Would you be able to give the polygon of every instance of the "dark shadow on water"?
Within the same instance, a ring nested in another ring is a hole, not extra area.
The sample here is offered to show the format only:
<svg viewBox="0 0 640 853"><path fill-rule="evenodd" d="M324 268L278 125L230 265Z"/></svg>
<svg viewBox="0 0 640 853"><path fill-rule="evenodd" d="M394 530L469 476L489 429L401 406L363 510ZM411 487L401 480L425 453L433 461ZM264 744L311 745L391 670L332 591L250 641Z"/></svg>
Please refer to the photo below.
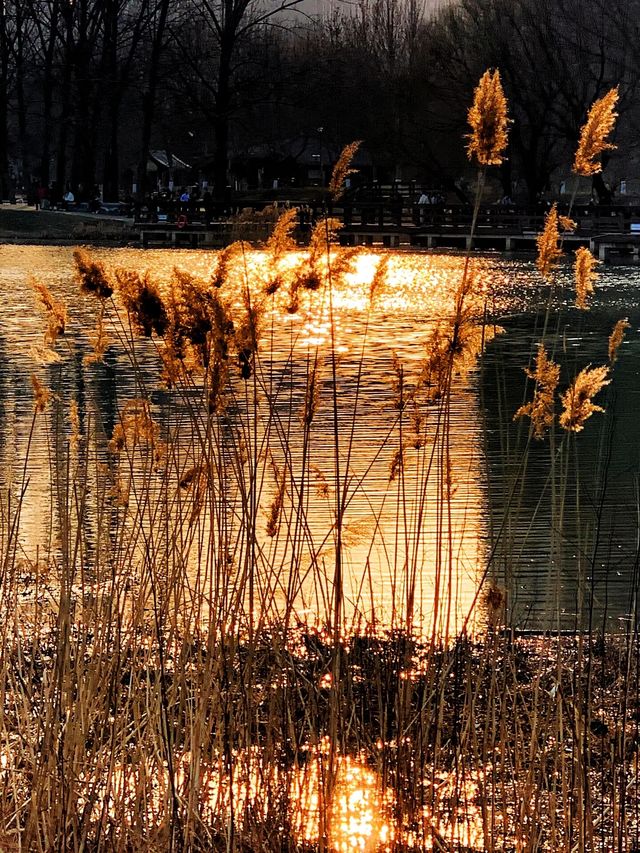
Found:
<svg viewBox="0 0 640 853"><path fill-rule="evenodd" d="M513 414L533 395L533 383L523 371L539 342L534 317L521 315L503 323L508 333L495 339L485 357L482 388L487 430L487 482L493 555L492 576L508 591L508 620L515 626L539 630L568 629L625 630L636 610L638 553L638 487L640 434L638 370L640 342L630 333L611 372L612 381L593 401L606 411L592 415L581 432L568 434L558 426L543 440L529 440L529 418L513 419ZM564 311L560 317L557 336L547 336L547 349L561 367L559 391L563 392L581 369L608 363L608 336L620 316L605 304L590 312ZM639 327L640 313L630 318L632 330Z"/></svg>

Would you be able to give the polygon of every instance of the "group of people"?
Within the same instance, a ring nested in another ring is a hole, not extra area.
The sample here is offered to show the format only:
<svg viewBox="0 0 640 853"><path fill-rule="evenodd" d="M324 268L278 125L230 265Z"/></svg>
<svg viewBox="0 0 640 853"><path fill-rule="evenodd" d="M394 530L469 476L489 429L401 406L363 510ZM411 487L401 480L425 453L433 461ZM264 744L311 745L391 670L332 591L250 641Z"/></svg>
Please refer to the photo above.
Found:
<svg viewBox="0 0 640 853"><path fill-rule="evenodd" d="M417 202L419 206L442 204L444 200L442 193L434 191L433 192L429 192L423 189L419 197Z"/></svg>
<svg viewBox="0 0 640 853"><path fill-rule="evenodd" d="M69 184L63 192L55 181L51 185L46 186L41 183L33 183L27 194L27 203L34 206L36 210L39 209L70 210L74 208L76 204L76 195ZM101 203L97 191L92 194L88 204L90 210L97 210Z"/></svg>
<svg viewBox="0 0 640 853"><path fill-rule="evenodd" d="M151 193L143 198L138 198L133 202L134 215L136 219L155 221L158 217L169 218L185 217L189 220L193 217L200 218L202 212L208 219L213 215L214 207L214 199L207 187L202 195L199 186L183 187L176 190L163 190Z"/></svg>
<svg viewBox="0 0 640 853"><path fill-rule="evenodd" d="M417 201L418 207L419 224L428 224L427 221L428 217L426 211L427 206L439 205L444 202L444 196L438 191L428 191L423 189Z"/></svg>

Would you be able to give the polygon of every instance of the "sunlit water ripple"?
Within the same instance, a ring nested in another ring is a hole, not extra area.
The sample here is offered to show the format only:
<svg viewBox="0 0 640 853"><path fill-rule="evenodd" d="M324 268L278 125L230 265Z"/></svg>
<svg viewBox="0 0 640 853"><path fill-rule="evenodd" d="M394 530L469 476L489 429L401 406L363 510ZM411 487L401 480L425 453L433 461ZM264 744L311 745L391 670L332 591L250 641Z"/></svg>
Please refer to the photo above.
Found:
<svg viewBox="0 0 640 853"><path fill-rule="evenodd" d="M404 615L406 565L415 566L418 580L416 621L427 627L433 618L433 597L441 598L440 620L450 632L465 623L485 575L506 592L506 617L513 624L532 629L583 627L591 604L594 620L612 630L625 626L634 614L638 547L639 345L638 272L627 268L604 268L590 312L575 311L566 269L549 317L556 358L562 365L562 388L584 365L606 363L608 336L617 318L629 317L631 326L613 372L613 382L599 401L607 413L594 416L567 451L572 455L563 481L560 477L566 455L558 452L562 436L555 435L555 456L549 441L533 443L526 453L527 424L512 417L529 392L524 371L537 344L548 293L540 284L532 262L491 257L473 259L475 282L484 295L487 317L506 330L491 342L481 365L455 381L450 422L450 447L454 483L448 520L439 512L436 476L421 490L431 447L408 451L403 496L388 474L400 439L393 402L393 357L398 355L409 379L419 372L430 328L447 312L461 275L463 259L453 256L387 252L386 280L371 302L370 281L382 253L367 252L354 259L354 272L334 289L341 461L345 467L348 447L352 494L345 519L346 564L345 597L351 613L389 625ZM1 246L0 365L1 447L3 484L15 491L23 476L33 409L30 373L37 371L64 401L74 399L86 410L96 397L108 438L122 405L137 394L125 354L114 342L105 367L84 365L95 317L95 304L78 294L69 247ZM330 483L333 472L329 307L326 293L302 294L298 312L288 313L282 297L266 304L259 371L283 384L275 403L283 423L289 415L297 423L304 401L303 380L309 358L322 355L321 404L314 427L313 463ZM56 547L55 519L50 508L53 476L49 463L52 423L39 420L30 445L19 540L25 560ZM214 264L214 255L205 252L117 249L94 252L108 265L148 269L160 282L168 282L174 265L206 277ZM333 503L316 497L307 512L327 579L323 590L302 588L297 613L324 618L331 585ZM69 305L70 321L58 363L44 364L43 318L28 280L35 275ZM239 304L245 274L255 282L264 256L250 252L236 267L227 291ZM157 383L158 365L151 344L143 344L143 368L151 388ZM160 409L167 398L158 392L154 398ZM437 406L427 416L436 419Z"/></svg>

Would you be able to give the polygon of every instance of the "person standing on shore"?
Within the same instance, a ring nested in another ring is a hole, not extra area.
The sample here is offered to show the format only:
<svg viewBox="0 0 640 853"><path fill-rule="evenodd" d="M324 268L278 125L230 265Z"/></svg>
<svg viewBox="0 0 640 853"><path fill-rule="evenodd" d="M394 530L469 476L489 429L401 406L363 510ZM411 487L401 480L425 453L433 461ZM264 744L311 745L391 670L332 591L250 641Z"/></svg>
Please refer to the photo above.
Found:
<svg viewBox="0 0 640 853"><path fill-rule="evenodd" d="M39 183L36 189L34 202L34 206L36 210L43 208L43 202L47 197L47 188L40 183Z"/></svg>

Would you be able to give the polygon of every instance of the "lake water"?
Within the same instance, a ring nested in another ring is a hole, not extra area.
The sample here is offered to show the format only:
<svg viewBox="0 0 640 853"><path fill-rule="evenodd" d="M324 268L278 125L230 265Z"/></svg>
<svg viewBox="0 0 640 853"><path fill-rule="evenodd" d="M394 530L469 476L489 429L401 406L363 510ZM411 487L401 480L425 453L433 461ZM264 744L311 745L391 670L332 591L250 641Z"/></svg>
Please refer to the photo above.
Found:
<svg viewBox="0 0 640 853"><path fill-rule="evenodd" d="M408 609L415 625L447 634L488 617L484 593L490 581L502 591L498 617L530 630L600 626L619 631L635 619L640 527L640 406L640 274L634 268L604 267L589 312L574 309L569 270L561 270L549 317L547 340L561 366L562 390L582 367L606 363L608 337L617 319L629 317L630 326L607 387L596 400L602 407L570 441L558 428L551 440L529 441L527 420L513 421L513 414L533 392L524 373L539 340L548 295L531 262L488 256L473 259L474 278L490 324L498 323L504 331L488 342L484 357L455 379L444 447L442 407L425 405L420 413L425 441L413 447L411 406L399 421L393 365L402 364L408 389L420 374L433 325L449 313L464 261L457 256L367 251L353 258L351 272L333 286L341 491L347 474L343 574L345 614L357 623L393 628L406 622ZM95 425L87 444L98 463L84 473L100 503L99 465L108 463L105 447L126 401L141 397L140 374L150 392L154 413L165 432L178 429L185 412L169 391L158 389L159 361L153 343L141 342L137 374L116 334L102 364L86 364L96 315L95 301L79 295L70 247L0 246L0 441L4 543L22 491L15 563L28 575L30 563L56 557L60 549L60 435L70 436L69 402L77 402L83 429ZM288 311L286 294L265 300L259 367L262 401L268 397L268 417L247 405L262 481L257 500L259 564L271 567L264 579L256 568L256 595L279 612L294 592L295 618L325 621L331 612L335 566L335 457L330 315L327 294L303 292L297 312ZM289 470L285 504L296 502L296 471L300 468L306 376L312 363L319 364L319 404L308 447L303 531L293 560L291 533L270 539L264 535L279 470ZM100 249L92 253L108 266L147 270L166 287L176 266L206 278L216 266L215 253L164 250ZM65 337L52 353L44 341L45 322L29 278L36 277L67 303L70 317ZM230 304L242 305L244 282L249 281L253 299L261 299L264 255L252 252L240 260L224 289ZM34 422L30 375L35 372L54 394L53 404ZM98 509L85 512L87 566L99 550ZM205 534L190 551L189 577L200 576L209 552ZM240 423L247 384L233 374L235 416ZM400 443L407 445L403 477L389 478ZM384 280L372 299L369 284L383 256L387 265ZM247 533L229 523L225 529L242 539ZM133 548L125 562L133 566L140 555ZM179 464L185 467L193 448L186 448ZM228 412L224 428L235 428Z"/></svg>

